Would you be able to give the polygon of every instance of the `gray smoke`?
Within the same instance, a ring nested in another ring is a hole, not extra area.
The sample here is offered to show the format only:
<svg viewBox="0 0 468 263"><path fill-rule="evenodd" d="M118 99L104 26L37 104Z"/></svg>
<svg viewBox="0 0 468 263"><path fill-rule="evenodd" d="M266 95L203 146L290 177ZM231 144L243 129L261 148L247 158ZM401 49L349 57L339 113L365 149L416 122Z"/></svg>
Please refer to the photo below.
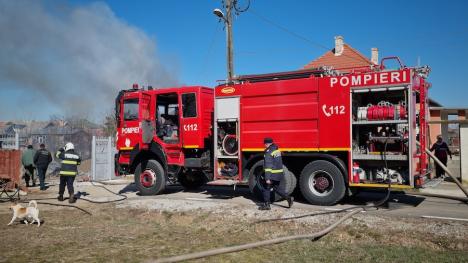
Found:
<svg viewBox="0 0 468 263"><path fill-rule="evenodd" d="M105 3L93 3L85 5L71 5L66 2L50 1L0 0L0 90L1 102L10 98L18 100L18 111L51 110L50 114L73 115L83 115L97 120L102 118L102 114L111 109L118 90L130 88L132 83L157 86L175 85L178 79L161 62L157 55L155 40L149 37L142 31L119 19ZM17 105L10 101L8 105Z"/></svg>

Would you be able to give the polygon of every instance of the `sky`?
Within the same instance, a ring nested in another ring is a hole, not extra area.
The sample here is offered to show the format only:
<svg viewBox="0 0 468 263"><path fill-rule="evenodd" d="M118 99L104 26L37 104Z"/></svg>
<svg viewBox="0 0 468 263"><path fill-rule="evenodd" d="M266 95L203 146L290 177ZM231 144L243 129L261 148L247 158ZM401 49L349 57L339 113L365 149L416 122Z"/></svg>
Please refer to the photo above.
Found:
<svg viewBox="0 0 468 263"><path fill-rule="evenodd" d="M34 1L18 0L19 6L12 7L9 3L17 1L0 0L0 29L19 26L21 30L11 30L0 37L7 39L7 47L0 38L0 120L17 119L48 119L50 115L81 114L96 120L110 111L118 90L128 88L134 83L157 86L193 85L216 86L217 80L226 79L226 50L223 23L212 13L213 9L222 7L221 0L185 0L175 1L149 0L131 1L125 0L99 1L78 0L60 1L56 0ZM335 36L342 35L345 42L370 58L371 47L378 47L380 57L399 56L407 66L416 66L419 60L421 65L429 65L432 69L429 80L432 84L430 97L447 107L468 107L468 86L465 79L468 73L468 1L437 1L433 0L415 1L349 1L251 0L249 9L235 17L233 27L234 51L234 74L241 75L296 70L333 48ZM29 22L23 19L1 18L2 10L20 17L32 17ZM249 0L238 0L239 9L245 7ZM40 75L26 82L24 75ZM30 55L34 58L30 63Z"/></svg>

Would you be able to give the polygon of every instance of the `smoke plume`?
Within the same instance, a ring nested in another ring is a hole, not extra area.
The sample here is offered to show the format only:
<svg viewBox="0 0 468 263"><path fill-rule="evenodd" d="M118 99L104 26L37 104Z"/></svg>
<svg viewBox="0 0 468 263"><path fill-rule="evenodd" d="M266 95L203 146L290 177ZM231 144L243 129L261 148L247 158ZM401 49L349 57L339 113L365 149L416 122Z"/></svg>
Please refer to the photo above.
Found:
<svg viewBox="0 0 468 263"><path fill-rule="evenodd" d="M71 5L66 2L50 1L0 0L0 99L2 119L8 118L8 114L28 117L20 112L28 112L32 117L39 116L37 111L50 111L46 113L41 112L41 117L48 114L71 115L82 115L97 120L102 119L102 114L111 109L118 90L130 88L132 83L156 86L174 85L177 81L176 77L165 67L157 56L155 40L146 35L143 31L118 18L105 3L94 3L83 5Z"/></svg>

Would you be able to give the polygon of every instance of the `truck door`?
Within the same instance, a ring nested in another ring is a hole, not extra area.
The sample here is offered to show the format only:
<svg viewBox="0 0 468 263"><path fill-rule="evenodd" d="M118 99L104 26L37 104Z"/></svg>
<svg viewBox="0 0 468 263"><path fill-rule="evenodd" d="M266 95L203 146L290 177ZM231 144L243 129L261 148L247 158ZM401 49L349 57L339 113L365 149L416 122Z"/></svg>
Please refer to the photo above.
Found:
<svg viewBox="0 0 468 263"><path fill-rule="evenodd" d="M160 141L162 146L165 148L167 156L168 164L182 165L184 160L181 150L180 125L180 106L178 94L174 92L168 93L158 94L156 98L156 134Z"/></svg>
<svg viewBox="0 0 468 263"><path fill-rule="evenodd" d="M152 118L150 114L151 100L151 95L148 94L141 91L139 100L140 110L139 108L140 114L140 120L141 136L140 149L147 149L152 140L154 135L155 129L154 117Z"/></svg>
<svg viewBox="0 0 468 263"><path fill-rule="evenodd" d="M183 148L200 148L203 142L199 141L202 139L201 132L201 126L198 109L197 105L198 97L196 92L190 92L181 94L182 109L181 124L181 130L183 141Z"/></svg>
<svg viewBox="0 0 468 263"><path fill-rule="evenodd" d="M139 141L139 131L140 133L139 124L139 94L126 94L123 98L120 105L120 109L118 121L118 125L119 129L116 131L121 134L117 135L118 140L117 144L119 151L127 151L132 150L134 145Z"/></svg>

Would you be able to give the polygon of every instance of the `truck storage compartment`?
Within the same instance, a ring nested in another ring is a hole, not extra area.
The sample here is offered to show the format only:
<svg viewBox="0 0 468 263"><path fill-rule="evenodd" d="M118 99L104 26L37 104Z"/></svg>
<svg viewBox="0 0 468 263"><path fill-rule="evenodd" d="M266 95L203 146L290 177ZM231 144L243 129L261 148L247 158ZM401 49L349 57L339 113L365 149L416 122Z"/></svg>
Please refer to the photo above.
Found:
<svg viewBox="0 0 468 263"><path fill-rule="evenodd" d="M408 87L377 87L379 88L357 89L351 90L352 116L352 175L350 178L350 183L357 184L388 184L390 180L391 184L406 185L411 185L410 171L409 144L410 132L408 109Z"/></svg>

